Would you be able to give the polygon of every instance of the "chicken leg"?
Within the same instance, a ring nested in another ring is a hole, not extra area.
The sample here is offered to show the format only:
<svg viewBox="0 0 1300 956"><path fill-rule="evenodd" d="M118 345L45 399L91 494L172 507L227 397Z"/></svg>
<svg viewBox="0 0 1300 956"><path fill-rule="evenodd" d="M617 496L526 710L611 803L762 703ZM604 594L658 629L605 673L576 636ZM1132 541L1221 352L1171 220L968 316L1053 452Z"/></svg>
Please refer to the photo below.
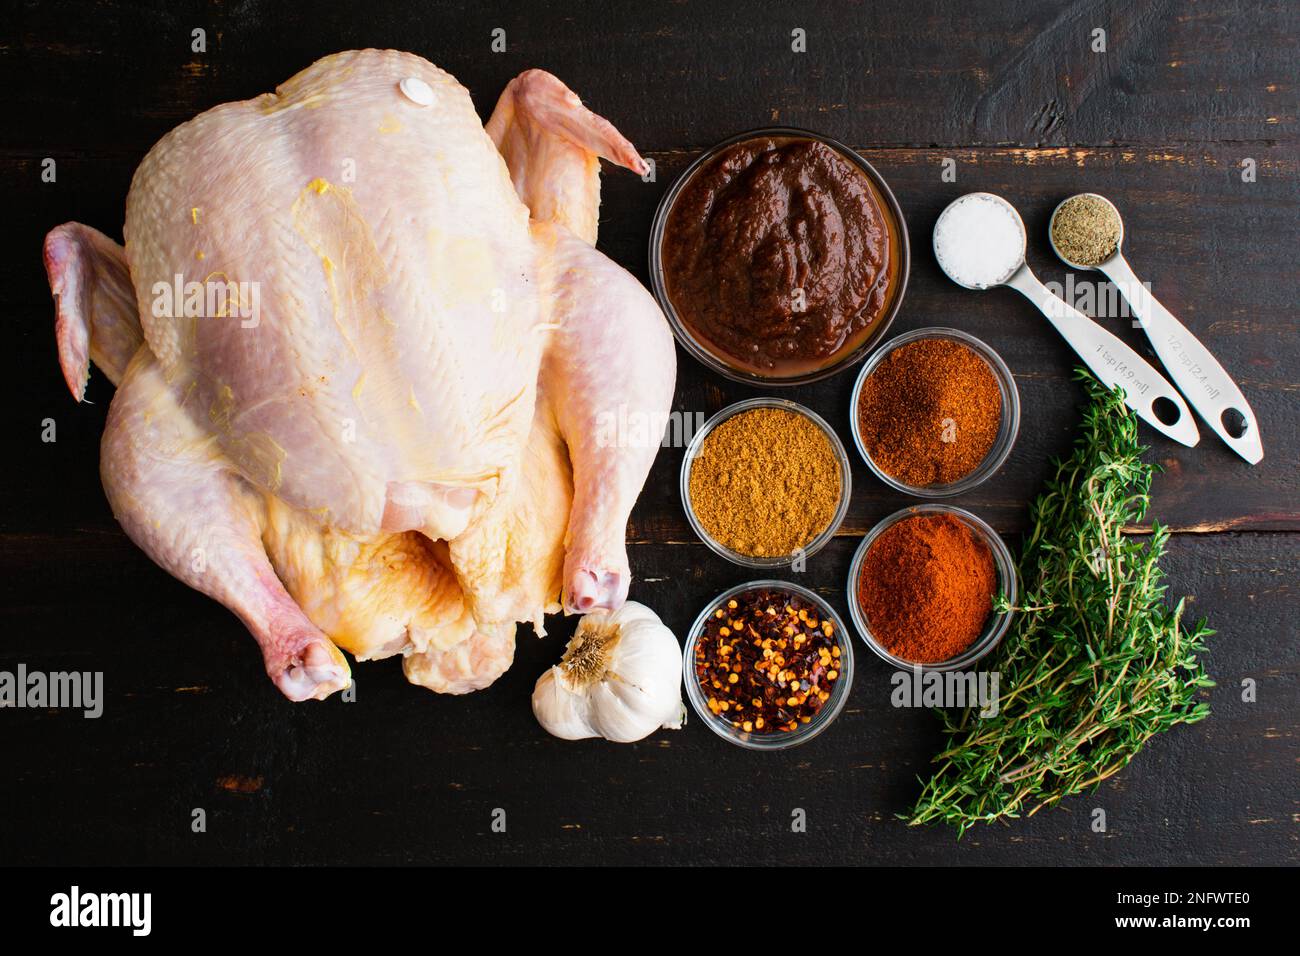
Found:
<svg viewBox="0 0 1300 956"><path fill-rule="evenodd" d="M241 619L261 647L267 672L280 691L291 700L321 699L350 684L349 668L341 652L309 620L286 591L267 558L260 537L262 498L231 469L213 436L201 431L177 401L149 349L140 349L128 366L110 407L101 449L101 476L110 505L127 535L160 566L191 587L221 602Z"/></svg>
<svg viewBox="0 0 1300 956"><path fill-rule="evenodd" d="M567 537L564 574L565 607L570 613L622 607L631 581L625 539L628 519L659 448L667 421L675 380L675 353L672 336L653 298L632 276L560 226L555 232L555 330L544 357L541 374L572 461L574 490Z"/></svg>
<svg viewBox="0 0 1300 956"><path fill-rule="evenodd" d="M632 276L594 249L599 205L599 156L642 174L648 165L614 126L582 105L578 97L553 75L531 69L510 82L485 128L504 156L517 192L531 211L533 237L549 270L544 281L551 294L550 334L540 375L568 449L574 472L574 494L567 533L564 578L565 609L571 613L622 606L631 580L624 540L627 520L657 452L670 407L675 377L675 352L669 330L653 298Z"/></svg>
<svg viewBox="0 0 1300 956"><path fill-rule="evenodd" d="M290 700L320 699L351 682L347 665L340 651L309 621L275 575L261 544L262 498L240 479L222 456L213 437L199 429L181 407L148 347L144 347L124 249L99 232L75 222L54 229L45 240L44 260L56 301L56 336L64 378L77 401L82 400L91 358L118 388L110 407L101 447L101 476L108 500L127 535L159 565L185 583L225 604L240 617L261 645L268 674Z"/></svg>

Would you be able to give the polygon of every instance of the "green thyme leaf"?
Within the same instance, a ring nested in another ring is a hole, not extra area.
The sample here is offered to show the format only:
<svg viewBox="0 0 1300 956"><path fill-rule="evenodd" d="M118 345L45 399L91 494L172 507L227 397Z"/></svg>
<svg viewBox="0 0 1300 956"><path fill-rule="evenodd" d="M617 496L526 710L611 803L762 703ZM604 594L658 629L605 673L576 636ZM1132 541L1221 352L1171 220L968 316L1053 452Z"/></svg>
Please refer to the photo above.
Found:
<svg viewBox="0 0 1300 956"><path fill-rule="evenodd" d="M1073 455L1061 462L1034 504L1019 566L1021 594L1013 624L990 667L1001 672L1002 701L996 716L980 720L974 709L942 712L946 745L908 818L910 825L947 822L963 833L974 825L1027 816L1098 785L1125 766L1152 737L1175 726L1205 719L1210 709L1197 693L1213 684L1197 658L1211 632L1203 619L1189 628L1183 620L1183 601L1171 609L1163 601L1165 587L1159 563L1168 542L1169 530L1156 523L1149 535L1125 535L1124 530L1145 518L1155 466L1142 462L1136 420L1118 392L1108 391L1080 369L1090 395ZM1006 609L1006 597L1000 594L994 605Z"/></svg>

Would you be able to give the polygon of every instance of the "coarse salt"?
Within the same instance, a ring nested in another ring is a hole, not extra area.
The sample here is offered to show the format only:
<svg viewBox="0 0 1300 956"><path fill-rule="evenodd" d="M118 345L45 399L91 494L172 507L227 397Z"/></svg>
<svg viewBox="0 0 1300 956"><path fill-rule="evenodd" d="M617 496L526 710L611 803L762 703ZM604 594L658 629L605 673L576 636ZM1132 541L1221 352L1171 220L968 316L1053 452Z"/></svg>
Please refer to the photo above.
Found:
<svg viewBox="0 0 1300 956"><path fill-rule="evenodd" d="M959 198L941 214L934 231L934 251L941 267L948 276L961 285L983 289L1006 281L1023 260L1025 243L1023 224L1012 208L1002 198L986 194L974 193Z"/></svg>

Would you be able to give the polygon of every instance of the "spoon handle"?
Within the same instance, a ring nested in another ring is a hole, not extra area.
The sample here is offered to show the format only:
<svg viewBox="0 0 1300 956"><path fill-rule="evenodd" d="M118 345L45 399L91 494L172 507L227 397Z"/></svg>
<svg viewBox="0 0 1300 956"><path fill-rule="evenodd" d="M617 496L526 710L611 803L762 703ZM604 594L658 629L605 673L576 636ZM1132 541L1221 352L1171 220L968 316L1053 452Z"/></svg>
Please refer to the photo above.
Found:
<svg viewBox="0 0 1300 956"><path fill-rule="evenodd" d="M1165 378L1124 342L1048 290L1025 264L1005 284L1019 291L1041 311L1103 384L1124 389L1125 402L1141 418L1161 433L1189 447L1198 444L1199 433L1193 416L1182 397ZM1161 398L1167 399L1178 409L1178 416L1172 424L1166 424L1154 412L1154 402Z"/></svg>
<svg viewBox="0 0 1300 956"><path fill-rule="evenodd" d="M1262 460L1264 452L1255 415L1240 389L1208 349L1140 283L1122 254L1117 256L1098 267L1118 288L1127 301L1173 381L1216 434L1234 451L1252 465ZM1230 410L1239 414L1244 427L1236 437L1227 428L1223 419Z"/></svg>

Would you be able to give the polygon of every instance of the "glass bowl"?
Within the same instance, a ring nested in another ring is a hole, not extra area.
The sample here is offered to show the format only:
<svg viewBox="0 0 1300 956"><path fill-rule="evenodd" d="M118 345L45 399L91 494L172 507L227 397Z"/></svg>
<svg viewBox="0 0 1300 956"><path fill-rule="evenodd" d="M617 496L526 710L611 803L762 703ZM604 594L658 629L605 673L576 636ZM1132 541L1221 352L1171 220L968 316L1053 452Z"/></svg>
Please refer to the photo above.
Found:
<svg viewBox="0 0 1300 956"><path fill-rule="evenodd" d="M961 654L946 661L934 663L920 663L906 660L891 653L872 634L857 598L857 585L863 564L871 546L881 533L900 520L922 514L940 513L953 515L967 525L989 546L995 565L1000 589L1014 606L1018 591L1017 575L1012 555L1000 536L984 521L968 511L940 503L924 503L899 510L882 520L864 537L854 556L849 573L847 593L851 617L865 643L882 659L900 669L930 671L949 671L965 669L976 663L997 647L1010 625L1013 613L991 613L980 636Z"/></svg>
<svg viewBox="0 0 1300 956"><path fill-rule="evenodd" d="M937 498L954 496L971 490L989 478L1004 464L1014 445L1020 424L1020 400L1014 379L1007 365L995 351L980 339L957 329L941 327L927 327L895 337L872 356L859 372L851 393L850 408L850 423L855 445L870 470L886 485L914 497ZM864 445L859 428L858 405L860 393L866 380L894 350L904 345L924 339L945 339L966 345L985 361L997 381L1001 395L1001 422L997 436L981 464L968 475L951 483L926 486L913 486L897 480L884 472L874 461Z"/></svg>
<svg viewBox="0 0 1300 956"><path fill-rule="evenodd" d="M699 719L715 733L734 744L752 750L781 750L804 743L821 733L840 714L848 698L854 674L853 650L842 620L829 603L809 589L793 583L771 579L762 579L741 584L724 591L707 604L696 618L686 639L683 654L686 694ZM706 621L715 610L737 595L759 588L778 589L793 593L817 608L823 620L829 619L834 623L841 652L839 669L840 675L823 707L811 721L792 731L764 735L743 732L709 711L706 697L695 675L694 653L698 637L704 633Z"/></svg>
<svg viewBox="0 0 1300 956"><path fill-rule="evenodd" d="M884 336L900 309L910 274L910 248L906 222L898 201L878 171L855 151L830 137L796 127L764 127L750 130L725 139L697 157L677 179L659 203L652 224L649 246L649 268L652 290L676 337L683 349L708 368L731 380L766 386L783 386L805 384L831 376L863 359ZM720 350L705 344L679 317L668 296L663 270L661 250L668 217L680 193L696 172L725 149L740 142L761 137L786 137L812 139L828 145L864 172L889 220L899 261L896 283L889 305L862 342L827 365L794 375L766 375L739 367Z"/></svg>
<svg viewBox="0 0 1300 956"><path fill-rule="evenodd" d="M846 516L851 496L851 465L844 445L829 423L805 406L780 398L766 397L746 400L727 406L710 418L693 437L683 457L679 488L685 514L695 533L715 553L739 565L759 569L771 569L789 566L798 558L808 558L830 541ZM690 495L690 479L691 469L708 436L717 426L735 415L756 408L778 408L805 416L820 428L829 440L840 469L841 486L839 503L828 526L802 549L784 556L751 556L734 551L721 543L705 529L695 512Z"/></svg>

